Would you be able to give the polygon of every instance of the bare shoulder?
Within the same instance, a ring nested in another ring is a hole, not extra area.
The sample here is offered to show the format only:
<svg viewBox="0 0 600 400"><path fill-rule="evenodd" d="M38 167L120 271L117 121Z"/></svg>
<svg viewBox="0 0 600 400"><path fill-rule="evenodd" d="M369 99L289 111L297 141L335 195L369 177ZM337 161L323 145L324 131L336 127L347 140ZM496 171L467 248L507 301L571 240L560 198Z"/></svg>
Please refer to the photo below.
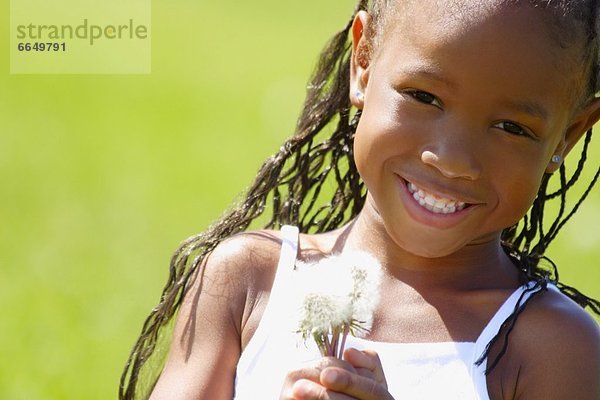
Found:
<svg viewBox="0 0 600 400"><path fill-rule="evenodd" d="M236 368L241 352L243 330L261 295L272 283L281 246L280 232L268 231L243 232L223 241L204 259L195 275L190 278L190 286L181 305L174 329L167 363L153 392L152 399L192 398L231 399Z"/></svg>
<svg viewBox="0 0 600 400"><path fill-rule="evenodd" d="M206 259L203 268L202 275L195 280L193 292L199 291L208 294L212 293L221 297L226 296L226 302L239 335L241 336L247 321L264 294L270 292L277 266L281 248L281 232L277 231L260 230L241 233L231 237L219 244ZM189 300L195 302L194 297Z"/></svg>
<svg viewBox="0 0 600 400"><path fill-rule="evenodd" d="M588 354L592 350L600 351L600 329L596 321L581 307L565 295L554 290L547 290L534 298L523 313L520 321L521 327L518 332L518 338L528 345L528 348L540 350L567 344L571 350L575 350L579 347L585 347Z"/></svg>
<svg viewBox="0 0 600 400"><path fill-rule="evenodd" d="M205 260L203 270L205 276L217 280L222 279L235 285L240 284L245 288L264 279L272 278L276 267L281 247L281 233L277 231L260 230L240 233L229 238L218 245Z"/></svg>
<svg viewBox="0 0 600 400"><path fill-rule="evenodd" d="M511 339L512 353L518 361L519 375L515 399L565 399L596 400L600 399L600 338L600 329L597 323L587 312L565 295L553 290L548 290L535 297L520 316Z"/></svg>

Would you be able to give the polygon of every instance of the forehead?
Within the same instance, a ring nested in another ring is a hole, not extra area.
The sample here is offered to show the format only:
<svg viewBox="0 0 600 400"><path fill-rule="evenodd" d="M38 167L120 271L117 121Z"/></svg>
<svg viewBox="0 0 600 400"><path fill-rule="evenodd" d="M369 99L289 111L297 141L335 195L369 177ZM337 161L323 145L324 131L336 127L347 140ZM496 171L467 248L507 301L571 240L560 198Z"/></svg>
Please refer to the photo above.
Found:
<svg viewBox="0 0 600 400"><path fill-rule="evenodd" d="M418 32L423 28L438 28L440 33L445 35L439 39L447 38L451 40L454 35L467 33L489 24L490 21L498 20L510 23L526 14L530 22L523 25L528 30L541 29L547 42L555 42L557 46L560 42L554 34L556 27L556 20L552 18L551 12L518 0L399 0L391 0L387 13L382 13L385 15L384 34L390 34ZM500 29L497 34L503 35ZM560 34L565 35L564 30Z"/></svg>
<svg viewBox="0 0 600 400"><path fill-rule="evenodd" d="M429 63L431 68L443 69L451 75L457 69L469 69L471 80L495 80L507 89L515 89L515 93L525 90L536 91L538 95L554 95L564 92L573 98L573 83L581 81L582 67L576 68L573 62L575 50L571 47L565 48L555 37L555 30L550 13L527 4L518 4L514 1L499 0L479 1L472 0L450 1L437 0L403 1L398 0L394 13L389 14L377 53L383 57L390 55L401 64L405 62Z"/></svg>

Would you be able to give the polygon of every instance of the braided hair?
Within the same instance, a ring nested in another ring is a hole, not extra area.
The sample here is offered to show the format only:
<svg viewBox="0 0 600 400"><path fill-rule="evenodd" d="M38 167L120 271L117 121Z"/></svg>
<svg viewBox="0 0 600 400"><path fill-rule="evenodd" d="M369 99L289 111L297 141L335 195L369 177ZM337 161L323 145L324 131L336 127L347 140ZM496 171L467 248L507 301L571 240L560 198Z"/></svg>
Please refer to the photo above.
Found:
<svg viewBox="0 0 600 400"><path fill-rule="evenodd" d="M250 228L260 227L277 229L286 224L296 225L303 233L320 233L340 227L358 215L365 201L366 191L353 159L353 139L362 112L352 108L348 94L349 88L351 46L349 34L356 13L361 10L369 11L372 18L375 47L377 34L384 29L385 19L392 4L402 0L360 0L345 27L331 38L324 48L308 85L306 98L293 136L286 140L277 153L266 160L240 202L231 208L207 230L184 241L171 258L169 276L158 304L145 320L140 334L131 351L120 380L119 399L147 398L158 377L161 360L162 342L195 276L199 274L203 260L226 238ZM519 223L504 230L501 237L503 247L521 273L524 280L535 283L526 289L535 293L525 301L520 300L498 335L490 343L478 362L482 363L488 356L492 346L501 342L501 350L487 368L487 374L495 367L507 348L509 336L527 302L543 291L549 282L556 284L561 291L580 305L600 315L600 302L560 282L556 265L544 255L547 247L589 194L600 175L599 166L584 192L571 209L567 208L567 192L575 185L588 161L587 156L592 133L591 128L586 134L578 163L574 172L569 177L563 163L559 169L557 186L550 185L553 175L544 175L536 198L530 210ZM572 20L585 26L586 45L584 52L587 80L586 100L597 92L598 57L597 16L597 2L592 0L521 0L537 7L550 9L564 20ZM547 202L554 199L560 202L558 213L546 230L544 214ZM520 0L505 0L516 4ZM548 187L559 187L552 192Z"/></svg>

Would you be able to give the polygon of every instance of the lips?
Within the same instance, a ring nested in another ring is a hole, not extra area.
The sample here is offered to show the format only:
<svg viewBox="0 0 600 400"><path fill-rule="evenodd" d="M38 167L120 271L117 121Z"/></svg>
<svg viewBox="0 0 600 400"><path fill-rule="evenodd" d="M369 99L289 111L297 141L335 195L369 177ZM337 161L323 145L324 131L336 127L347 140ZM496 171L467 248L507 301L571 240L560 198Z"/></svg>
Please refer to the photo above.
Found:
<svg viewBox="0 0 600 400"><path fill-rule="evenodd" d="M452 196L453 191L449 189L432 193L415 184L397 174L399 193L405 205L405 209L409 216L418 223L438 229L448 229L456 225L461 223L480 208L484 204L477 201L468 194L462 195L456 198ZM445 192L445 196L440 194Z"/></svg>
<svg viewBox="0 0 600 400"><path fill-rule="evenodd" d="M424 208L436 214L451 214L462 210L468 205L465 203L452 198L441 197L423 190L411 182L407 182L407 187L410 193L417 202Z"/></svg>

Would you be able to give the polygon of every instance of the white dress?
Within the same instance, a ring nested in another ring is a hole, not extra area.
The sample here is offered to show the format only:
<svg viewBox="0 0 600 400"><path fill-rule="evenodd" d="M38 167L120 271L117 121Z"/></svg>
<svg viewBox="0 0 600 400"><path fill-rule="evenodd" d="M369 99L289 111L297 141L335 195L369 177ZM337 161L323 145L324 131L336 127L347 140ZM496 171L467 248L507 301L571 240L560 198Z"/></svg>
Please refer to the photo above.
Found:
<svg viewBox="0 0 600 400"><path fill-rule="evenodd" d="M371 349L377 352L381 360L390 393L395 399L426 400L489 400L485 372L486 360L479 367L475 364L484 352L487 345L499 330L501 325L514 310L520 297L529 286L525 285L516 290L499 309L483 330L476 342L402 343L376 342L349 336L345 348ZM278 399L287 372L303 364L321 358L320 353L312 341L305 343L299 339L296 327L289 323L286 295L293 282L298 243L298 229L285 225L282 229L282 248L277 271L269 301L256 331L242 354L237 366L235 386L235 400L265 400ZM526 292L520 301L525 301L533 292Z"/></svg>

